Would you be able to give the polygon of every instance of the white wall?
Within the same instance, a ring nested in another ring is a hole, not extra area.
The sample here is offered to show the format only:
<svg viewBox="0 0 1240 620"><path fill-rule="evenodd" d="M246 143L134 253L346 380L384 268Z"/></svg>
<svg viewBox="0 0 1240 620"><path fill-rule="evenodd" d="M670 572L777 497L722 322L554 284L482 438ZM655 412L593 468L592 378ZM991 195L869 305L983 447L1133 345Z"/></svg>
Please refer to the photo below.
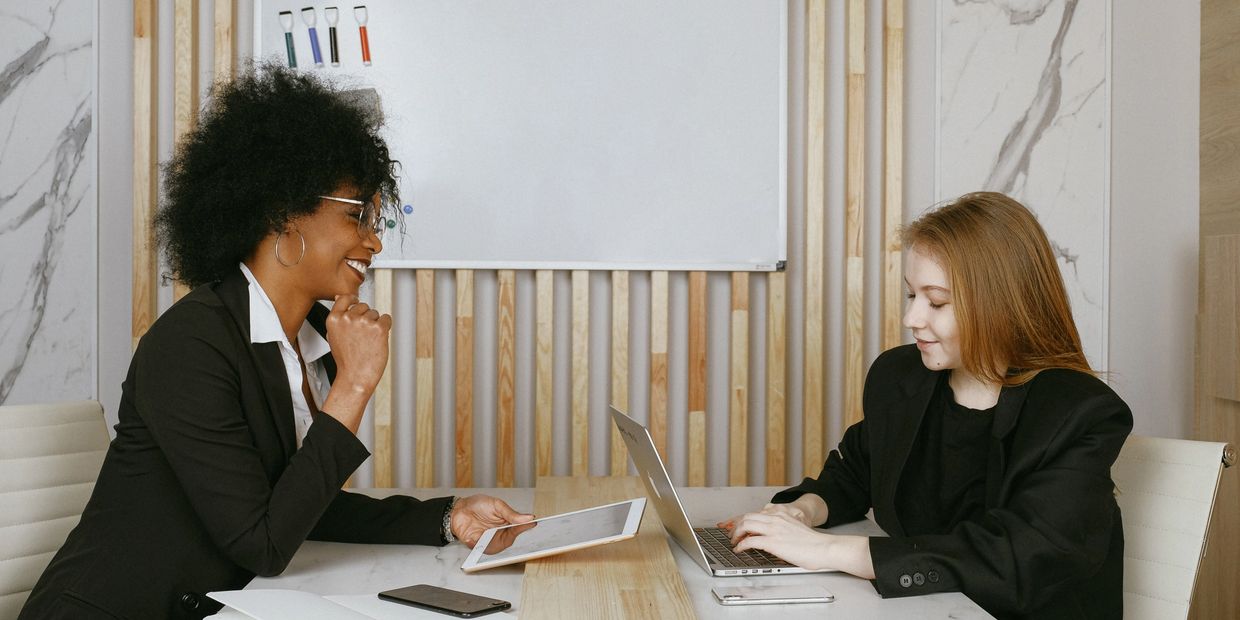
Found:
<svg viewBox="0 0 1240 620"><path fill-rule="evenodd" d="M1199 195L1200 2L1113 1L1112 171L1110 361L1112 385L1133 409L1136 434L1185 438L1191 434L1194 402L1194 348L1198 291Z"/></svg>
<svg viewBox="0 0 1240 620"><path fill-rule="evenodd" d="M92 398L96 392L97 344L96 211L97 111L95 83L95 6L90 0L40 1L6 5L0 13L0 31L6 35L0 58L4 78L0 78L0 290L6 292L0 298L0 404L14 404Z"/></svg>
<svg viewBox="0 0 1240 620"><path fill-rule="evenodd" d="M107 414L109 430L115 424L122 383L129 364L131 345L132 302L133 110L133 3L111 3L106 10L99 10L97 43L99 58L98 94L99 108L98 140L100 156L98 160L98 234L99 288L98 398Z"/></svg>

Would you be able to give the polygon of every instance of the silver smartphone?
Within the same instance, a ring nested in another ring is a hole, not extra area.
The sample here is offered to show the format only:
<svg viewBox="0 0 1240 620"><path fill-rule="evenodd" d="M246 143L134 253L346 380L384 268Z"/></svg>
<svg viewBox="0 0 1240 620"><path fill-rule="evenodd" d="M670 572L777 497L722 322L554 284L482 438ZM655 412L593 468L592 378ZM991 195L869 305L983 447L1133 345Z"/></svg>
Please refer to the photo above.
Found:
<svg viewBox="0 0 1240 620"><path fill-rule="evenodd" d="M805 603L828 603L834 600L834 595L823 586L810 584L808 585L767 585L724 587L713 587L712 592L717 602L722 605L800 604Z"/></svg>

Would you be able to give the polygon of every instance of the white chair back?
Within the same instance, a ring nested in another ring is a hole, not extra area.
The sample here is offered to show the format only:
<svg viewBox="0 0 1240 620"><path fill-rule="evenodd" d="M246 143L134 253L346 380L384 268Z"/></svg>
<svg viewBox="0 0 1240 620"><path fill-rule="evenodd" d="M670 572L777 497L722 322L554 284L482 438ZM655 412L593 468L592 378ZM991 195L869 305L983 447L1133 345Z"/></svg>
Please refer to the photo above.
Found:
<svg viewBox="0 0 1240 620"><path fill-rule="evenodd" d="M1125 539L1124 576L1124 617L1130 620L1187 618L1197 573L1205 547L1211 514L1226 453L1230 450L1228 444L1130 435L1112 469L1112 476L1118 490L1117 500L1121 508Z"/></svg>
<svg viewBox="0 0 1240 620"><path fill-rule="evenodd" d="M16 617L39 577L78 521L92 491L108 446L109 438L101 405L93 401L0 407L0 619Z"/></svg>

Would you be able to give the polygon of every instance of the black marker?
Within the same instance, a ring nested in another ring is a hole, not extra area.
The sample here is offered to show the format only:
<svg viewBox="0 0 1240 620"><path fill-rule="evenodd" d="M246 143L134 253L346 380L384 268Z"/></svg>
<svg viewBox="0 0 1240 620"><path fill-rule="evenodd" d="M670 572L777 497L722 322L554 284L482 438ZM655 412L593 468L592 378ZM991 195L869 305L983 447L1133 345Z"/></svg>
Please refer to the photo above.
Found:
<svg viewBox="0 0 1240 620"><path fill-rule="evenodd" d="M325 9L325 18L329 26L329 35L330 61L332 66L339 66L339 56L337 38L337 34L338 12L337 7L329 7Z"/></svg>

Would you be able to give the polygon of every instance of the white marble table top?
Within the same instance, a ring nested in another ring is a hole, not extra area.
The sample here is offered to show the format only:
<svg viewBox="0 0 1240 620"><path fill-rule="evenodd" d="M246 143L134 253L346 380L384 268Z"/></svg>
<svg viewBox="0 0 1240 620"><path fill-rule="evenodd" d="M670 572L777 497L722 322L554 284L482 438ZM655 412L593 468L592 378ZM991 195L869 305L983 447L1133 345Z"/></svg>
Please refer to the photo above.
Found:
<svg viewBox="0 0 1240 620"><path fill-rule="evenodd" d="M329 596L358 610L360 604L384 612L382 618L442 618L446 616L412 608L383 604L373 596L378 592L421 582L512 601L511 616L519 616L523 569L519 564L466 575L459 569L469 551L464 545L454 544L441 548L401 545L359 545L308 541L301 547L284 573L276 578L255 578L247 589L295 589ZM840 618L991 618L963 594L947 593L883 600L868 581L843 573L716 578L708 574L673 542L668 541L699 618L778 618L785 620L829 615ZM725 607L716 603L710 591L713 586L776 584L814 583L823 585L835 595L835 602L823 604ZM755 509L764 504L779 487L678 488L693 525L711 525L744 509ZM500 497L519 510L532 509L534 489L418 489L402 491L417 498L484 493ZM834 528L833 532L881 535L881 531L870 520ZM214 617L222 619L247 617L227 609ZM377 488L366 492L380 497L401 491Z"/></svg>

